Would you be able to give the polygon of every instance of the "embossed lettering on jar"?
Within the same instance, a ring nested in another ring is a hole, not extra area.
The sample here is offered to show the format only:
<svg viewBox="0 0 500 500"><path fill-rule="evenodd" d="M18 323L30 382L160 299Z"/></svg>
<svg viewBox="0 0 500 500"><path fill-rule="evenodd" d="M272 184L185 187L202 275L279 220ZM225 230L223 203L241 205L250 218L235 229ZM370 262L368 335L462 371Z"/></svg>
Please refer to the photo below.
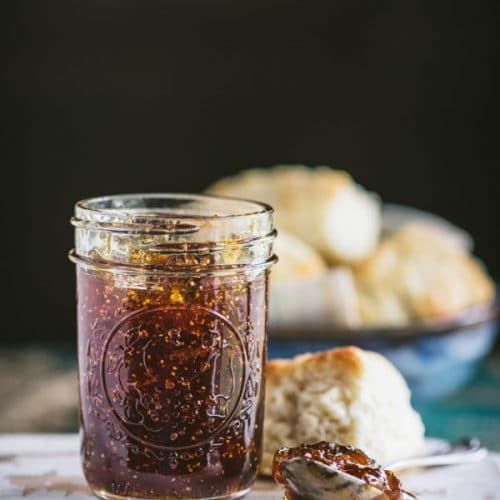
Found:
<svg viewBox="0 0 500 500"><path fill-rule="evenodd" d="M85 477L93 491L102 498L237 498L248 491L258 472L262 442L264 364L266 359L267 287L269 269L273 262L272 247L274 236L271 207L247 201L192 195L127 195L98 198L77 203L72 223L75 227L75 248L69 256L77 263L79 368L82 448L82 460Z"/></svg>

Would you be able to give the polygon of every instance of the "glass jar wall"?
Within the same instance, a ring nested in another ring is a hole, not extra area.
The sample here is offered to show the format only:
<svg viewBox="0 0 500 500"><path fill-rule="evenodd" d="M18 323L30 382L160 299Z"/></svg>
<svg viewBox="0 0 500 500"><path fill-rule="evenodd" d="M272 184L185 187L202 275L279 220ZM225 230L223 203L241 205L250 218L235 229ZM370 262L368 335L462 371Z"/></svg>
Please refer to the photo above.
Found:
<svg viewBox="0 0 500 500"><path fill-rule="evenodd" d="M82 456L85 476L94 493L104 498L236 498L248 491L257 474L261 455L267 320L267 286L269 269L274 260L271 249L274 236L271 207L247 201L193 195L127 195L86 200L77 204L73 223L76 229L75 246L70 257L77 263L78 329Z"/></svg>

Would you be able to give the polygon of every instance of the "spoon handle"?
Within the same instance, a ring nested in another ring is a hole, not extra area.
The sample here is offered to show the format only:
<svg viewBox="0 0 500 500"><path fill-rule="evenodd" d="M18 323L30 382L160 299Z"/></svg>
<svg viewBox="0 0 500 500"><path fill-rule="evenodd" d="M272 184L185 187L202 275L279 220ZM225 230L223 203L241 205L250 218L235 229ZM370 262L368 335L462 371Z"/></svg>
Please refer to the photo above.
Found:
<svg viewBox="0 0 500 500"><path fill-rule="evenodd" d="M392 471L400 471L405 469L421 467L428 467L465 464L478 462L484 459L487 455L487 449L481 446L477 439L464 439L448 448L447 450L426 456L400 460L391 464L386 468Z"/></svg>

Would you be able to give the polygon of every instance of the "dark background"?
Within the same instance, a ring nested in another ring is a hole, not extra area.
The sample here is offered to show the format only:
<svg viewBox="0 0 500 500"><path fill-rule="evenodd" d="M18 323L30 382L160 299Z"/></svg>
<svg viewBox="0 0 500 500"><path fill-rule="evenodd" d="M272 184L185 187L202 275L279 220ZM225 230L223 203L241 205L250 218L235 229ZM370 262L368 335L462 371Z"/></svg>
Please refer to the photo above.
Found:
<svg viewBox="0 0 500 500"><path fill-rule="evenodd" d="M359 182L389 201L413 205L442 215L473 233L477 250L496 278L500 278L499 183L499 87L498 70L500 5L498 1L331 1L326 2L278 1L75 1L15 2L1 14L6 23L2 70L5 89L2 180L2 259L5 272L2 338L12 342L74 342L74 268L65 255L72 245L72 229L69 223L74 200L101 194L147 191L199 191L216 178L249 166L286 162L330 165L349 170Z"/></svg>

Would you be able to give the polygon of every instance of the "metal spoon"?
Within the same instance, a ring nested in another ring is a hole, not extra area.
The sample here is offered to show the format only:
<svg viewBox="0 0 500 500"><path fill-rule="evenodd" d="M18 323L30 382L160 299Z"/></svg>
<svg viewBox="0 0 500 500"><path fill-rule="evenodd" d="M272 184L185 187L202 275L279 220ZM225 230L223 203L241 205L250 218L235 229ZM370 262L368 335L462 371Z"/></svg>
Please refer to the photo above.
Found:
<svg viewBox="0 0 500 500"><path fill-rule="evenodd" d="M388 496L375 487L356 477L317 461L303 458L296 458L284 464L281 472L292 495L291 499L312 500L389 500ZM464 439L446 449L424 457L401 460L390 465L387 469L394 471L418 467L424 467L463 464L478 462L484 459L487 454L487 450L480 446L478 439ZM403 493L403 500L411 500L413 496Z"/></svg>
<svg viewBox="0 0 500 500"><path fill-rule="evenodd" d="M458 465L478 462L484 459L488 453L487 449L481 446L480 441L476 438L466 438L449 445L445 448L427 456L405 459L395 462L385 468L392 471L398 471L420 467L428 467L452 465Z"/></svg>
<svg viewBox="0 0 500 500"><path fill-rule="evenodd" d="M321 462L300 458L289 460L281 469L281 473L286 483L287 494L285 498L293 500L389 500L387 495L359 478L333 468Z"/></svg>

